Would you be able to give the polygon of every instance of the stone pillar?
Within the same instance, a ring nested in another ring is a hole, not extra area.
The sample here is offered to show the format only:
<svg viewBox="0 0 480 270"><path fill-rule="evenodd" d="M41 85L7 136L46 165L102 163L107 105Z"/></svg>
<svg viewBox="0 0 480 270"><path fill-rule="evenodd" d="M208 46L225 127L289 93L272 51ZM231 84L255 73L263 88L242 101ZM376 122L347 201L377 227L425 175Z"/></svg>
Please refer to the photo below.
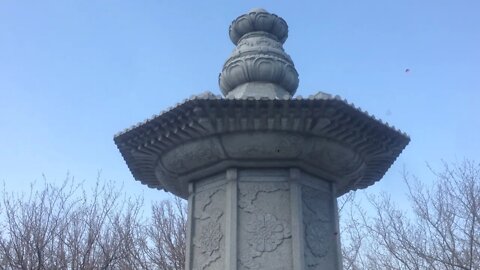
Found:
<svg viewBox="0 0 480 270"><path fill-rule="evenodd" d="M338 225L336 198L349 191L368 187L380 179L409 142L407 135L385 124L338 97L320 92L307 98L293 97L299 83L298 74L290 57L282 47L288 36L288 26L283 19L262 9L255 9L233 20L229 30L230 39L237 46L225 63L219 77L219 84L224 97L208 93L198 95L115 136L115 142L135 178L152 188L162 189L189 200L186 270L241 270L245 269L280 270L337 270L342 269Z"/></svg>
<svg viewBox="0 0 480 270"><path fill-rule="evenodd" d="M191 210L189 214L189 238L190 247L186 270L209 269L262 269L269 270L312 269L337 270L341 268L335 189L334 183L314 176L295 168L262 169L252 168L232 168L222 173L194 182L190 202Z"/></svg>

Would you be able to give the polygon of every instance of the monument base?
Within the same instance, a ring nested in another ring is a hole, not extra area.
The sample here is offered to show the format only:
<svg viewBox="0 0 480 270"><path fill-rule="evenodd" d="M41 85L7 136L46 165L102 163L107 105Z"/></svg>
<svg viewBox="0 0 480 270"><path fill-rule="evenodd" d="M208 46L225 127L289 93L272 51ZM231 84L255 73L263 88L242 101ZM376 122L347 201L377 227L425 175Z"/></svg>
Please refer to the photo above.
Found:
<svg viewBox="0 0 480 270"><path fill-rule="evenodd" d="M187 236L187 247L186 270L207 270L257 269L270 270L310 269L335 270L342 269L339 239L335 184L308 174L297 168L254 169L232 168L219 174L189 183L189 220Z"/></svg>

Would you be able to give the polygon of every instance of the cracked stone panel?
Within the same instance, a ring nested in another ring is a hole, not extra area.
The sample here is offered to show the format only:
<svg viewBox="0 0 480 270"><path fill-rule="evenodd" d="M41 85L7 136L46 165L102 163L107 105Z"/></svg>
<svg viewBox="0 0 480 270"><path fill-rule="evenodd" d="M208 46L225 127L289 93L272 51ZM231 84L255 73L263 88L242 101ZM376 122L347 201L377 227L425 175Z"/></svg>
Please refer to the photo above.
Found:
<svg viewBox="0 0 480 270"><path fill-rule="evenodd" d="M274 269L278 270L287 269L292 269L292 260L290 195L289 184L285 181L266 182L260 181L262 177L260 174L255 181L240 181L238 185L238 226L237 230L238 236L238 270L249 269Z"/></svg>
<svg viewBox="0 0 480 270"><path fill-rule="evenodd" d="M200 187L195 194L194 199L193 220L194 224L192 253L194 270L225 270L225 228L226 224L225 215L225 185L217 185L215 186L208 186Z"/></svg>

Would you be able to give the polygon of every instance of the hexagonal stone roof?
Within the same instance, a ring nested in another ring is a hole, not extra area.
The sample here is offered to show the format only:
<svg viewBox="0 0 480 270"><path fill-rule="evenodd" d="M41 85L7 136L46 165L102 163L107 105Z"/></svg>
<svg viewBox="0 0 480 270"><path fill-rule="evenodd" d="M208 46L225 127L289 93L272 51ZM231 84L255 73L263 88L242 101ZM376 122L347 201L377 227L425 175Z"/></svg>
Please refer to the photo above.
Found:
<svg viewBox="0 0 480 270"><path fill-rule="evenodd" d="M380 180L411 139L406 134L384 123L337 96L320 93L305 99L299 97L287 99L250 98L244 99L226 99L207 93L195 96L116 135L114 140L135 179L153 188L164 189L184 198L188 195L188 183L204 176L217 173L229 167L298 167L309 173L337 182L339 196L351 190L361 189L369 186Z"/></svg>

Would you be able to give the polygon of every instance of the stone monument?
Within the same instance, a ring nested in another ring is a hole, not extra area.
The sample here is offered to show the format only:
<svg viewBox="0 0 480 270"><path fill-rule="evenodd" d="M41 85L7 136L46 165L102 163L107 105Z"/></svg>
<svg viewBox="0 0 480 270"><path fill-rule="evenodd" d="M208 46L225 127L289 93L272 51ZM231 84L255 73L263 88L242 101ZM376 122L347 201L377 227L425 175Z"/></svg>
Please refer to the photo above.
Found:
<svg viewBox="0 0 480 270"><path fill-rule="evenodd" d="M288 26L283 19L262 9L255 9L233 20L229 30L230 39L237 46L224 65L219 77L219 82L224 98L208 92L191 98L115 136L114 140L134 177L149 187L166 190L189 201L188 220L186 270L281 269L342 269L336 198L349 191L368 187L380 179L408 143L408 136L376 119L338 97L320 92L307 98L293 97L300 81L292 60L282 47L288 36Z"/></svg>

